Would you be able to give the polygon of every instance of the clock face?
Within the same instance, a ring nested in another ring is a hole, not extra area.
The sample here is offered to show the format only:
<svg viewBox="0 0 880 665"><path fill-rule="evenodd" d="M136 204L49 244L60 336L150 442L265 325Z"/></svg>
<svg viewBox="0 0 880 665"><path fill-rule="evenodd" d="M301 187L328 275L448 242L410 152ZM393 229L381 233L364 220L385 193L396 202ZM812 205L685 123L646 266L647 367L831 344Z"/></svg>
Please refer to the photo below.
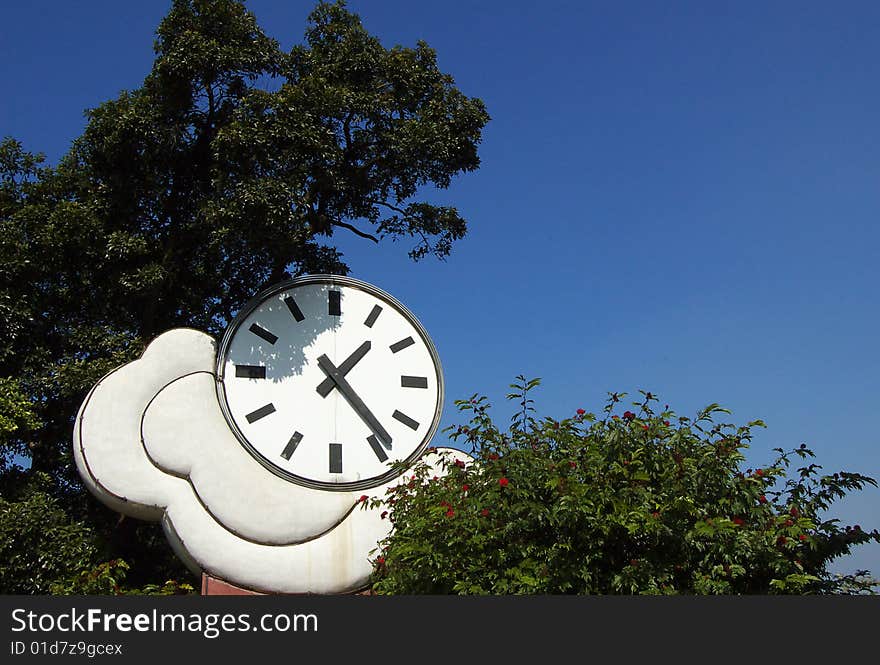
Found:
<svg viewBox="0 0 880 665"><path fill-rule="evenodd" d="M282 477L307 486L343 490L360 489L378 485L404 472L402 468L392 469L393 461L412 462L422 453L436 430L442 409L443 381L439 360L431 340L416 318L400 303L380 289L352 278L320 275L294 279L267 290L246 305L223 336L218 356L218 393L223 412L239 440L265 466Z"/></svg>

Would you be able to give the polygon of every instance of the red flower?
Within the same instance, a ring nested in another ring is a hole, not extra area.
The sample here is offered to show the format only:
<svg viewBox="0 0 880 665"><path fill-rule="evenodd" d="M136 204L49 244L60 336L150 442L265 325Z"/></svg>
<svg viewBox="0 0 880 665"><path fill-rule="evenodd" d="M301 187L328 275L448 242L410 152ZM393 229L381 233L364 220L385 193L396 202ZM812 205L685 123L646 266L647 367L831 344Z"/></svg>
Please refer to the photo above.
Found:
<svg viewBox="0 0 880 665"><path fill-rule="evenodd" d="M367 501L368 497L367 495L361 495L359 499L358 500L359 502L363 502Z"/></svg>
<svg viewBox="0 0 880 665"><path fill-rule="evenodd" d="M644 430L648 430L649 429L648 425L642 425L642 427Z"/></svg>
<svg viewBox="0 0 880 665"><path fill-rule="evenodd" d="M618 420L620 416L614 415L612 417L613 420Z"/></svg>
<svg viewBox="0 0 880 665"><path fill-rule="evenodd" d="M624 411L623 418L630 421L634 419L635 418L635 414L627 410L628 411Z"/></svg>
<svg viewBox="0 0 880 665"><path fill-rule="evenodd" d="M443 507L450 507L450 504L446 501L445 500L440 502L440 506Z"/></svg>
<svg viewBox="0 0 880 665"><path fill-rule="evenodd" d="M670 424L670 423L667 419L665 422L664 420L664 425L667 426L671 425Z"/></svg>
<svg viewBox="0 0 880 665"><path fill-rule="evenodd" d="M809 537L805 534L800 534L799 539L802 541L806 541L808 538Z"/></svg>
<svg viewBox="0 0 880 665"><path fill-rule="evenodd" d="M386 560L385 559L385 558L381 556L377 558L377 564L382 565L384 565Z"/></svg>
<svg viewBox="0 0 880 665"><path fill-rule="evenodd" d="M381 519L385 519L387 517L388 513L387 511L383 511L380 516Z"/></svg>
<svg viewBox="0 0 880 665"><path fill-rule="evenodd" d="M499 459L499 455L496 453L490 453L487 458L493 461L494 461Z"/></svg>
<svg viewBox="0 0 880 665"><path fill-rule="evenodd" d="M732 520L733 523L739 526L744 526L745 522L742 518L738 517L734 517Z"/></svg>
<svg viewBox="0 0 880 665"><path fill-rule="evenodd" d="M450 517L448 518L454 517L455 513L454 509L450 508L449 508L446 513L446 517Z"/></svg>
<svg viewBox="0 0 880 665"><path fill-rule="evenodd" d="M789 512L791 516L795 517L796 519L799 515L799 511L796 507L792 507Z"/></svg>
<svg viewBox="0 0 880 665"><path fill-rule="evenodd" d="M460 468L464 468L466 466L465 465L464 461L460 460L456 460L454 463L455 466Z"/></svg>
<svg viewBox="0 0 880 665"><path fill-rule="evenodd" d="M574 461L570 461L569 464L569 465L571 468L575 468L577 465L578 464Z"/></svg>
<svg viewBox="0 0 880 665"><path fill-rule="evenodd" d="M584 409L580 408L578 408L576 412L579 415L583 415L586 413Z"/></svg>
<svg viewBox="0 0 880 665"><path fill-rule="evenodd" d="M489 510L486 508L485 508L481 510L481 516L485 517L489 515Z"/></svg>
<svg viewBox="0 0 880 665"><path fill-rule="evenodd" d="M655 511L651 514L654 519L658 519L660 517L660 513L657 511Z"/></svg>
<svg viewBox="0 0 880 665"><path fill-rule="evenodd" d="M469 490L469 486L468 484L464 484L462 487L462 491L466 492L467 491Z"/></svg>
<svg viewBox="0 0 880 665"><path fill-rule="evenodd" d="M508 486L509 482L509 481L506 477L503 477L499 478L499 486L503 488Z"/></svg>
<svg viewBox="0 0 880 665"><path fill-rule="evenodd" d="M759 477L764 475L764 473L762 469L757 469L755 472L755 476L757 476Z"/></svg>
<svg viewBox="0 0 880 665"><path fill-rule="evenodd" d="M758 499L761 504L763 504L767 502L765 495L761 494Z"/></svg>

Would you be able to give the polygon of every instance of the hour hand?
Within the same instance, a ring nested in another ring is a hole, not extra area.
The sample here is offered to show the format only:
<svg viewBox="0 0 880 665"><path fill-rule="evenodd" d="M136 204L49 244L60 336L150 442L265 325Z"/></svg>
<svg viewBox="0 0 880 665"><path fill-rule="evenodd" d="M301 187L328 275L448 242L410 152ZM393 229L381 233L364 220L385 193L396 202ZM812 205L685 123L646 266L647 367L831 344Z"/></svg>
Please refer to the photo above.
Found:
<svg viewBox="0 0 880 665"><path fill-rule="evenodd" d="M370 341L366 341L336 368L343 377L359 362L370 349L371 345ZM317 386L317 391L322 397L326 398L336 385L332 378L328 376Z"/></svg>
<svg viewBox="0 0 880 665"><path fill-rule="evenodd" d="M370 429L387 449L391 449L392 438L379 422L357 394L339 370L333 364L326 355L321 355L317 360L319 366L322 370L338 389Z"/></svg>

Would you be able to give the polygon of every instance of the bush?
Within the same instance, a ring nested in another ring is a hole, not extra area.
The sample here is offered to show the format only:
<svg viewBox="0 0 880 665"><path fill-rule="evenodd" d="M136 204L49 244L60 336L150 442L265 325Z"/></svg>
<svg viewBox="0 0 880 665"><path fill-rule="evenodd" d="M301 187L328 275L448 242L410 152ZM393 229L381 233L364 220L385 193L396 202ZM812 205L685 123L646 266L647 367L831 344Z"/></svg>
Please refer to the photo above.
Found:
<svg viewBox="0 0 880 665"><path fill-rule="evenodd" d="M38 474L20 487L11 500L0 496L0 591L5 594L48 594L54 582L71 571L91 566L99 554L99 547L93 530L84 522L73 519L65 512L57 499L49 494L50 480L42 474Z"/></svg>
<svg viewBox="0 0 880 665"><path fill-rule="evenodd" d="M856 473L822 474L806 444L788 452L777 448L775 461L758 469L740 469L757 420L741 426L715 421L726 410L713 403L693 418L679 417L667 407L659 410L657 397L648 392L620 414L625 394L611 393L600 418L582 410L562 421L535 418L530 392L540 382L519 377L509 398L518 400L521 408L506 432L493 424L485 397L455 402L470 418L468 425L451 429L452 439L470 444L473 464L449 463L447 475L438 478L421 462L407 473L408 480L372 502L394 526L375 553L373 591L380 594L741 594L870 593L878 587L865 571L842 577L829 574L827 565L859 543L880 542L880 533L820 518L834 500L876 481ZM791 461L803 464L788 478Z"/></svg>

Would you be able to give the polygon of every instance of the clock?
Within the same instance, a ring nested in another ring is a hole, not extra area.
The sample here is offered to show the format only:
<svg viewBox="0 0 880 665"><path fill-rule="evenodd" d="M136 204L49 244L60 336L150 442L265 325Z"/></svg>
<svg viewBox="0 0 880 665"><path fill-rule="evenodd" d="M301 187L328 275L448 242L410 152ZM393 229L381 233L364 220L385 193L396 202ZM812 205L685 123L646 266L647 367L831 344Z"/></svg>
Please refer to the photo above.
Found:
<svg viewBox="0 0 880 665"><path fill-rule="evenodd" d="M424 328L408 309L389 294L368 283L342 276L314 275L287 280L264 291L245 305L226 330L219 347L216 372L219 403L227 421L238 440L263 466L286 480L313 488L349 491L377 486L398 476L423 453L439 423L444 397L443 375L437 351Z"/></svg>

